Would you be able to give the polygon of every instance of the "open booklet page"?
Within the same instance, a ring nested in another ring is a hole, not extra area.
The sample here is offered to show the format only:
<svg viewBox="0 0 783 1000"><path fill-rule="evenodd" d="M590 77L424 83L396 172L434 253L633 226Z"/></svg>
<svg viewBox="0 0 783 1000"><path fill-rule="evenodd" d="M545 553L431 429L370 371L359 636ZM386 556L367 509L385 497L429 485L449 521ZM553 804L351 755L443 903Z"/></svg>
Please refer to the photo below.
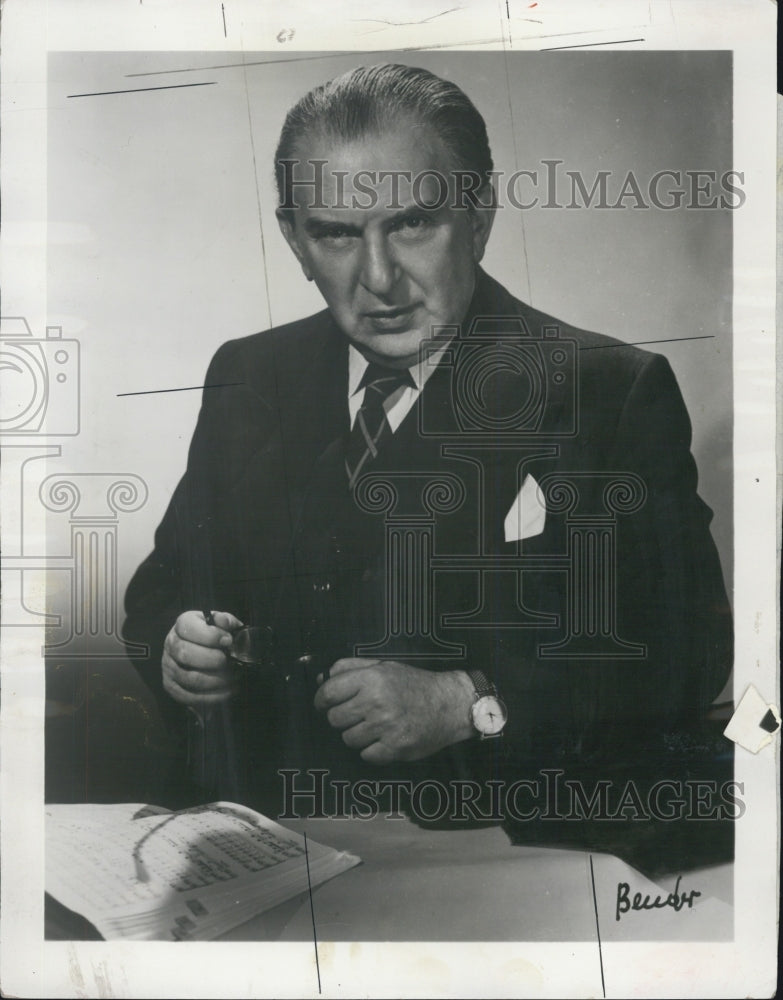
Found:
<svg viewBox="0 0 783 1000"><path fill-rule="evenodd" d="M106 939L123 938L142 940L208 940L360 863L360 858L310 841L282 827L258 813L231 803L219 802L175 812L137 804L97 805L51 805L46 807L47 854L46 865L46 890L65 906L86 916Z"/></svg>

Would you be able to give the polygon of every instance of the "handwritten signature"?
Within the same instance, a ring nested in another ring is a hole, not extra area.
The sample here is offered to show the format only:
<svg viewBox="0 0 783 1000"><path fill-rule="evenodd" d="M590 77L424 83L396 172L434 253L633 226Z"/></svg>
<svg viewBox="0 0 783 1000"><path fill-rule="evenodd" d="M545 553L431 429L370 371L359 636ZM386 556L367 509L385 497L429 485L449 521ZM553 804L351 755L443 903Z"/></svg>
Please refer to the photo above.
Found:
<svg viewBox="0 0 783 1000"><path fill-rule="evenodd" d="M678 876L675 886L674 891L663 897L659 895L652 899L650 895L643 895L637 891L631 899L630 892L630 884L623 882L618 883L616 905L616 921L620 921L622 915L627 913L631 910L638 911L660 909L671 907L678 913L684 907L692 908L694 898L701 896L701 892L694 889L689 892L680 893L679 889L682 876Z"/></svg>

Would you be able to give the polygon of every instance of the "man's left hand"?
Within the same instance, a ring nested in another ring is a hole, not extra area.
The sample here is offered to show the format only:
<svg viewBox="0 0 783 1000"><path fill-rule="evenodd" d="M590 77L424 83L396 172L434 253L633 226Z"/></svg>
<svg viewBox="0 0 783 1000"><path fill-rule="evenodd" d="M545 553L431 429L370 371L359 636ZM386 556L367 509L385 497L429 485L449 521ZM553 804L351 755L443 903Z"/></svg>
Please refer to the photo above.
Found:
<svg viewBox="0 0 783 1000"><path fill-rule="evenodd" d="M314 706L325 713L331 726L339 730L346 745L360 751L360 756L369 763L384 764L396 761L412 761L428 756L449 745L470 738L474 732L470 719L470 707L474 699L474 686L464 671L433 672L394 661L364 658L345 658L337 661L330 669L328 679L322 682L315 696Z"/></svg>

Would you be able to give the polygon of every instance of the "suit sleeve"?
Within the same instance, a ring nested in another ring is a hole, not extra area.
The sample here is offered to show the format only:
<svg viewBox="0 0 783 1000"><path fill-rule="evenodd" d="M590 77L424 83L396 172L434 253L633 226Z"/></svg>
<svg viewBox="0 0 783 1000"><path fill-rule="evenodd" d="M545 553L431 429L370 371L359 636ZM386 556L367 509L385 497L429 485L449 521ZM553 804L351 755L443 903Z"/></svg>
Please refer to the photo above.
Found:
<svg viewBox="0 0 783 1000"><path fill-rule="evenodd" d="M617 517L614 596L618 636L645 648L643 657L625 659L549 659L517 653L518 638L512 630L497 635L489 652L493 676L510 709L503 751L506 762L614 759L629 746L638 746L644 738L697 730L706 710L727 679L732 664L732 622L718 555L708 527L713 515L697 494L697 470L690 451L691 431L689 418L673 373L664 357L650 354L638 370L612 435L604 470L633 473L644 481L647 496L639 511Z"/></svg>
<svg viewBox="0 0 783 1000"><path fill-rule="evenodd" d="M182 723L185 710L164 692L162 684L161 659L165 638L179 615L186 610L216 607L212 567L215 502L228 446L224 436L227 425L224 386L234 381L228 361L232 345L226 344L219 349L208 368L200 413L190 446L186 472L178 484L155 535L153 552L138 567L127 588L125 600L126 620L123 627L125 641L147 646L147 655L132 657L135 666L158 700L165 721L172 726Z"/></svg>

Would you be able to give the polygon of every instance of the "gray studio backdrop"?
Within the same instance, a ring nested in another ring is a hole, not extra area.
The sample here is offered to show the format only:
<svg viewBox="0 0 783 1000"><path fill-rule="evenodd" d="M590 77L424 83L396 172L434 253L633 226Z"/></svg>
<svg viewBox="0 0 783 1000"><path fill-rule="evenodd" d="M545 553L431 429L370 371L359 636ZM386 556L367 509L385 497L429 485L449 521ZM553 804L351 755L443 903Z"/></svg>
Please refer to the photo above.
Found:
<svg viewBox="0 0 783 1000"><path fill-rule="evenodd" d="M322 309L318 291L304 280L276 226L272 155L285 111L304 91L359 63L386 61L389 55L213 54L149 53L53 53L49 63L48 156L48 321L81 344L81 428L50 464L48 472L136 474L150 490L145 503L117 520L117 592L120 598L135 567L151 548L153 533L185 465L187 448L200 404L199 392L210 356L221 343ZM715 512L713 528L729 587L732 567L732 226L730 209L536 209L499 211L484 267L519 297L564 320L631 342L668 341L650 347L670 358L692 418L701 494ZM613 196L629 170L645 185L658 170L742 170L732 162L730 53L599 52L511 53L440 51L393 54L394 60L423 66L462 85L486 118L497 170L545 170L541 160L563 160L560 170L579 170L589 186L599 170L611 170ZM50 552L68 550L68 514L49 515ZM51 573L50 606L68 617L67 586ZM520 189L526 200L534 193L529 185Z"/></svg>

